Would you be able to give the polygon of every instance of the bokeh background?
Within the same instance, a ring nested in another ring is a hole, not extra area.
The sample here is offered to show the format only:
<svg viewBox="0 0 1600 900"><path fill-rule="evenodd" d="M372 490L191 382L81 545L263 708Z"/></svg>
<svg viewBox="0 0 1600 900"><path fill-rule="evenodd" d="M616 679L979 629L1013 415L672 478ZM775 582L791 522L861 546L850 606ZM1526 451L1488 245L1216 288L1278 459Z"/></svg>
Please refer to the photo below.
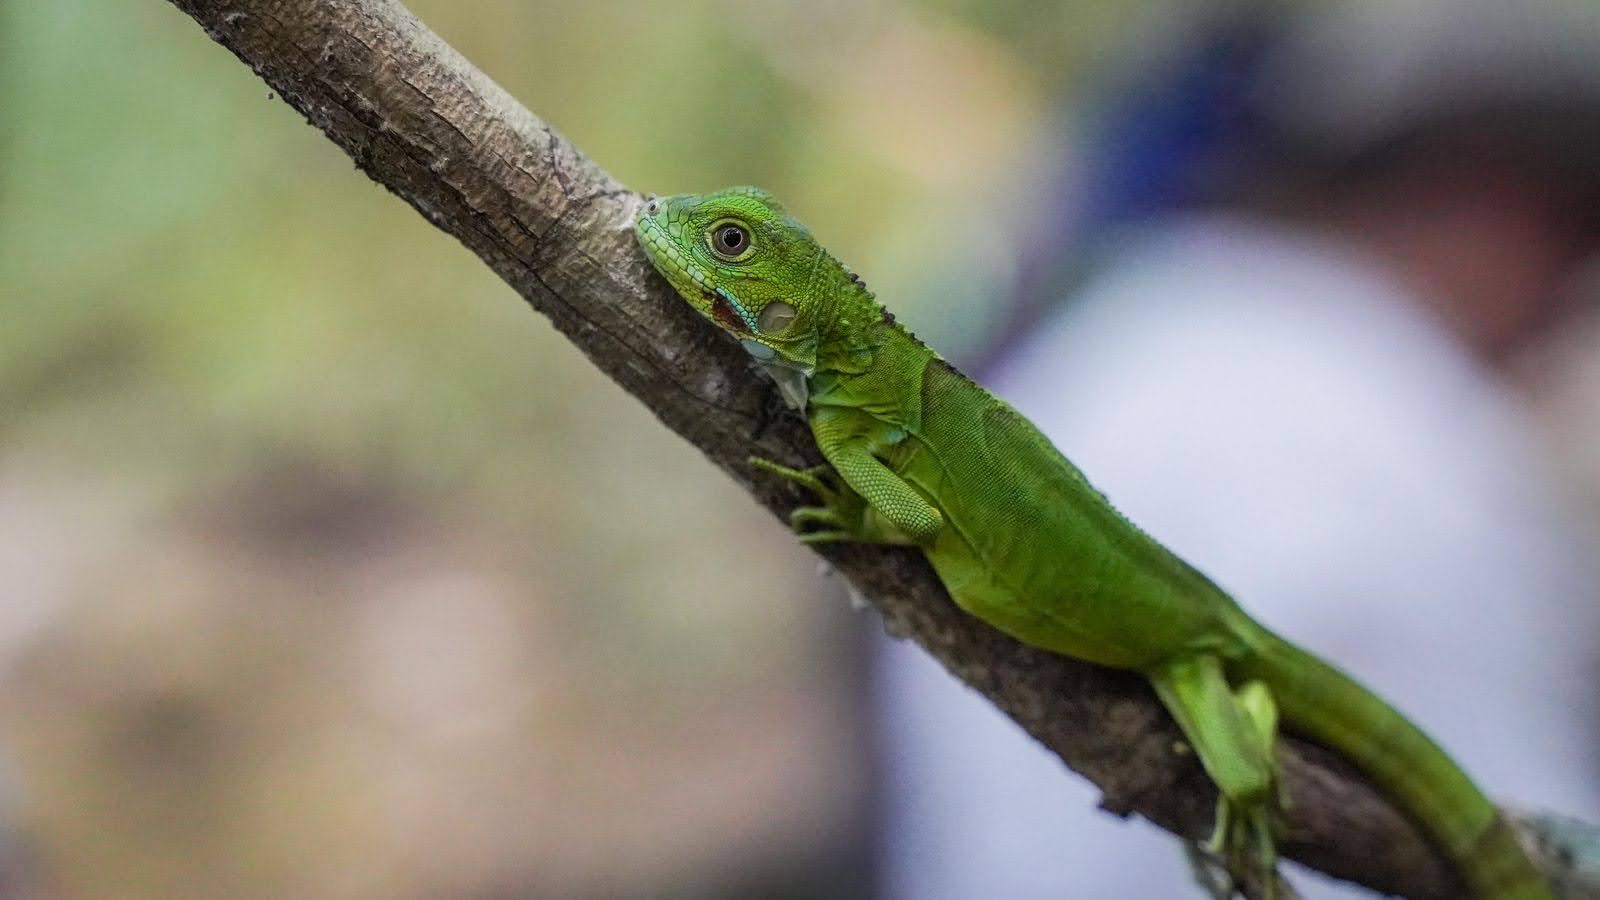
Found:
<svg viewBox="0 0 1600 900"><path fill-rule="evenodd" d="M777 525L582 358L469 254L369 181L239 63L163 0L0 0L0 817L5 888L16 897L863 897L872 890L877 779L866 695L865 634L876 627ZM411 0L424 21L630 187L664 193L756 182L776 192L929 341L956 356L991 345L1007 325L1019 254L1040 214L1038 180L1061 164L1076 108L1107 68L1184 24L1188 4L950 0L813 3ZM1523 368L1582 505L1600 492L1600 328L1583 318Z"/></svg>

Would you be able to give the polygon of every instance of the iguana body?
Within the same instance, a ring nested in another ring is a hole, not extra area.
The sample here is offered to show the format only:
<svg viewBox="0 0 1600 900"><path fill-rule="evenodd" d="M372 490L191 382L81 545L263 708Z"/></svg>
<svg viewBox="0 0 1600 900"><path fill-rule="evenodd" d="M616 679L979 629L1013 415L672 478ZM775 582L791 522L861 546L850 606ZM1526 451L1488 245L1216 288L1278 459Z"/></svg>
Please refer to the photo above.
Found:
<svg viewBox="0 0 1600 900"><path fill-rule="evenodd" d="M739 340L776 380L791 403L805 411L827 465L804 473L759 460L756 464L817 491L824 505L796 509L791 522L806 541L846 540L920 545L954 600L965 610L1026 643L1069 656L1146 675L1188 738L1223 797L1213 844L1232 873L1273 864L1272 820L1278 804L1272 749L1276 720L1346 756L1403 805L1460 867L1467 881L1482 899L1545 900L1551 896L1491 803L1435 744L1397 713L1344 675L1259 626L1213 583L1122 517L1029 421L954 369L893 320L865 287L763 191L743 188L653 201L637 221L638 237L656 267L696 309Z"/></svg>

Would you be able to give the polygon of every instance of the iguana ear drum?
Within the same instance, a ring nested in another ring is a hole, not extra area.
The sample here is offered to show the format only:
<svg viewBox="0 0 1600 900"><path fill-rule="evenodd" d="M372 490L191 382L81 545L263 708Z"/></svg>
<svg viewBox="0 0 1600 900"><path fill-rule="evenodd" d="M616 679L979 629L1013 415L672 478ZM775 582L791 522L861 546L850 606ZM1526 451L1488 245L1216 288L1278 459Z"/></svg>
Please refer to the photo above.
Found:
<svg viewBox="0 0 1600 900"><path fill-rule="evenodd" d="M796 311L794 307L782 301L774 301L769 303L760 311L757 323L761 333L769 335L779 334L786 330L796 317Z"/></svg>

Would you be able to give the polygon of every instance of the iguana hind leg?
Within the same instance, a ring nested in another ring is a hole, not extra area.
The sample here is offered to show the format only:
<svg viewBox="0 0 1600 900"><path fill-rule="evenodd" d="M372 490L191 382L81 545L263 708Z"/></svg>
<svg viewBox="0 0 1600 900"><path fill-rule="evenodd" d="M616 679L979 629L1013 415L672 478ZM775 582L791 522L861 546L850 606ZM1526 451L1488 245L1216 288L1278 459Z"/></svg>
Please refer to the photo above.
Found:
<svg viewBox="0 0 1600 900"><path fill-rule="evenodd" d="M1190 855L1199 881L1214 897L1229 897L1247 881L1263 885L1267 896L1286 900L1294 894L1277 876L1274 825L1278 809L1277 778L1272 752L1277 726L1276 708L1265 685L1251 681L1235 691L1229 687L1218 657L1200 654L1164 664L1148 674L1159 696L1179 724L1220 794L1215 829L1209 841ZM1204 868L1209 861L1219 861L1227 877L1219 879Z"/></svg>

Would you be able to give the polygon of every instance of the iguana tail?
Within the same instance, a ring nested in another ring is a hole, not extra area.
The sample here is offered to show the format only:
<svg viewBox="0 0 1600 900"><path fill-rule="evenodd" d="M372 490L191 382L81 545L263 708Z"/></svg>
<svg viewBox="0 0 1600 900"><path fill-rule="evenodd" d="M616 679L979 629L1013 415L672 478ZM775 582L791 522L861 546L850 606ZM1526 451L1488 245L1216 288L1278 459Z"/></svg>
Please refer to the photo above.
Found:
<svg viewBox="0 0 1600 900"><path fill-rule="evenodd" d="M1242 661L1233 669L1242 680L1260 680L1268 686L1289 729L1332 749L1353 763L1413 818L1457 866L1467 884L1481 900L1550 900L1554 897L1496 808L1444 751L1404 717L1346 675L1312 655L1275 636L1270 635L1253 659Z"/></svg>

